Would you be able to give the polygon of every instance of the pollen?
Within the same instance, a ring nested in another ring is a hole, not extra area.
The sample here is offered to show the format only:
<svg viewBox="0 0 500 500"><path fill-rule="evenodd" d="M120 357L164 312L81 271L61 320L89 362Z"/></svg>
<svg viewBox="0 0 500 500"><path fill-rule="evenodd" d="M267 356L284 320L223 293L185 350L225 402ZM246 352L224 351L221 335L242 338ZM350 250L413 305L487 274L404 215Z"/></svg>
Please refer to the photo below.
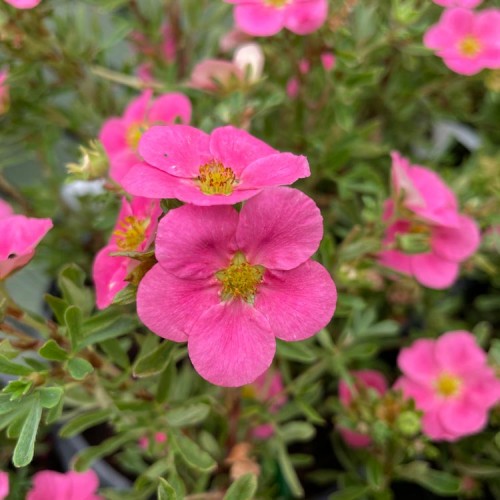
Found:
<svg viewBox="0 0 500 500"><path fill-rule="evenodd" d="M468 35L462 39L459 43L459 50L462 55L466 57L472 58L478 55L482 48L481 42L475 37L471 35Z"/></svg>
<svg viewBox="0 0 500 500"><path fill-rule="evenodd" d="M143 122L138 122L131 124L128 128L126 132L126 142L129 147L135 151L138 149L139 142L141 138L144 133L149 127L147 123Z"/></svg>
<svg viewBox="0 0 500 500"><path fill-rule="evenodd" d="M241 252L237 252L233 258L230 264L227 268L217 272L215 275L222 285L221 296L222 300L226 301L234 299L240 299L248 303L253 305L258 287L262 282L265 269L260 265L253 266L247 262L245 257Z"/></svg>
<svg viewBox="0 0 500 500"><path fill-rule="evenodd" d="M112 233L116 238L116 245L123 251L132 251L137 250L141 243L144 242L146 230L150 222L150 219L139 219L133 216L126 216L119 224L119 228Z"/></svg>
<svg viewBox="0 0 500 500"><path fill-rule="evenodd" d="M272 7L280 8L283 7L289 3L290 3L290 0L264 0L265 5Z"/></svg>
<svg viewBox="0 0 500 500"><path fill-rule="evenodd" d="M456 396L459 392L461 388L462 382L458 377L451 375L445 373L439 376L436 383L436 388L439 395L445 397L449 397Z"/></svg>
<svg viewBox="0 0 500 500"><path fill-rule="evenodd" d="M236 178L232 169L217 161L212 161L199 167L199 173L198 180L201 190L205 194L212 195L216 194L223 195L229 195L233 192L233 188L236 183Z"/></svg>

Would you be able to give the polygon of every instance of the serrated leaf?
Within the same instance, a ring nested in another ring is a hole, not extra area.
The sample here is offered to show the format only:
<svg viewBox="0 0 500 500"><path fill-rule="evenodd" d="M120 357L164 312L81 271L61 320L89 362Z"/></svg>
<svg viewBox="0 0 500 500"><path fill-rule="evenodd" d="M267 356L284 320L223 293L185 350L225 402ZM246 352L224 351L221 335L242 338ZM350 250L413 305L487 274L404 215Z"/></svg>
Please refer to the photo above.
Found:
<svg viewBox="0 0 500 500"><path fill-rule="evenodd" d="M13 455L13 464L17 467L23 467L29 464L33 458L35 442L38 429L42 413L42 408L38 399L39 398L33 398L33 400L21 430Z"/></svg>
<svg viewBox="0 0 500 500"><path fill-rule="evenodd" d="M64 438L68 438L81 433L86 430L99 424L108 421L112 413L112 409L101 409L79 415L68 422L59 430L59 435Z"/></svg>
<svg viewBox="0 0 500 500"><path fill-rule="evenodd" d="M68 353L62 348L52 339L49 339L39 350L39 354L46 359L56 361L65 361L68 357Z"/></svg>
<svg viewBox="0 0 500 500"><path fill-rule="evenodd" d="M256 475L251 473L247 473L236 480L229 488L223 498L223 500L251 500L254 496L257 489L257 479Z"/></svg>
<svg viewBox="0 0 500 500"><path fill-rule="evenodd" d="M73 378L77 380L81 380L83 379L94 370L93 366L86 360L82 358L77 357L69 360L67 364L68 371Z"/></svg>
<svg viewBox="0 0 500 500"><path fill-rule="evenodd" d="M216 461L193 441L185 435L177 433L172 433L171 436L172 437L171 442L174 447L186 463L186 464L195 469L208 472L214 469L216 465Z"/></svg>
<svg viewBox="0 0 500 500"><path fill-rule="evenodd" d="M208 415L210 411L210 406L204 403L192 403L168 410L165 415L168 424L173 427L180 427L198 424L204 420Z"/></svg>
<svg viewBox="0 0 500 500"><path fill-rule="evenodd" d="M177 494L174 488L163 478L159 478L159 483L157 491L157 496L158 500L177 500Z"/></svg>
<svg viewBox="0 0 500 500"><path fill-rule="evenodd" d="M62 387L44 387L39 389L40 401L42 407L49 409L57 406L63 395L64 391Z"/></svg>
<svg viewBox="0 0 500 500"><path fill-rule="evenodd" d="M173 342L163 341L154 349L143 356L138 358L134 364L133 371L134 376L141 378L149 377L157 374L164 370L170 360L170 355L174 346Z"/></svg>

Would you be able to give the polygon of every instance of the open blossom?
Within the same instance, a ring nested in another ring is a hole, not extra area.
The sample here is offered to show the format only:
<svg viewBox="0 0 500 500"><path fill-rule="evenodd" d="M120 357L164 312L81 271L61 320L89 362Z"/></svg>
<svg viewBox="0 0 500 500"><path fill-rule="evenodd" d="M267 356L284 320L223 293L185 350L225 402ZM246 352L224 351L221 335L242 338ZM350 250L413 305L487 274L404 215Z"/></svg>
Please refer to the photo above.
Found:
<svg viewBox="0 0 500 500"><path fill-rule="evenodd" d="M33 257L35 252L35 248L41 240L54 225L50 219L29 218L22 215L14 215L10 206L2 200L0 200L0 233L2 237L0 240L0 280L4 279L10 275L13 271L27 264Z"/></svg>
<svg viewBox="0 0 500 500"><path fill-rule="evenodd" d="M430 28L423 37L425 46L436 51L436 55L443 58L444 63L452 70L462 75L473 75L486 68L493 69L500 69L500 38L498 30L500 23L500 9L488 9L478 12L462 8L452 8L444 11L438 23Z"/></svg>
<svg viewBox="0 0 500 500"><path fill-rule="evenodd" d="M9 492L9 476L7 472L1 471L0 472L0 500L3 500L8 496Z"/></svg>
<svg viewBox="0 0 500 500"><path fill-rule="evenodd" d="M304 35L314 32L325 22L328 11L328 0L224 0L228 3L236 4L234 10L235 21L238 28L247 33L254 36L271 36L286 28L299 35Z"/></svg>
<svg viewBox="0 0 500 500"><path fill-rule="evenodd" d="M459 7L468 8L472 9L481 4L482 0L433 0L435 4L445 7Z"/></svg>
<svg viewBox="0 0 500 500"><path fill-rule="evenodd" d="M164 126L156 126L146 131L139 144L139 152L145 162L134 165L122 182L125 189L133 195L157 198L176 198L182 201L199 205L230 205L252 197L265 188L271 186L291 184L296 180L310 175L309 165L305 157L277 151L245 131L229 126L217 128L209 135L202 131L192 127L180 125Z"/></svg>
<svg viewBox="0 0 500 500"><path fill-rule="evenodd" d="M130 202L123 198L119 215L115 227L108 245L99 251L95 259L93 267L93 277L96 289L96 301L98 308L102 309L109 306L118 292L127 286L125 279L132 270L139 262L128 257L112 255L114 253L132 251L141 252L147 249L151 243L157 226L158 218L162 212L158 200L154 200L137 197Z"/></svg>
<svg viewBox="0 0 500 500"><path fill-rule="evenodd" d="M191 105L189 100L184 94L178 93L164 94L152 101L152 90L147 90L129 104L122 117L114 117L107 120L100 131L99 138L105 149L110 161L110 177L120 184L123 177L135 163L140 161L137 150L142 134L153 125L170 124L178 120L184 123L189 123L191 116Z"/></svg>
<svg viewBox="0 0 500 500"><path fill-rule="evenodd" d="M286 403L287 398L283 384L282 378L280 373L271 369L259 376L252 384L248 385L243 388L243 395L251 397L264 403L268 403L268 411L271 413L277 413L280 408ZM253 436L259 439L266 439L270 437L274 434L274 427L270 424L263 424L254 428L252 432Z"/></svg>
<svg viewBox="0 0 500 500"><path fill-rule="evenodd" d="M6 2L16 8L21 9L30 9L35 7L42 1L40 0L5 0Z"/></svg>
<svg viewBox="0 0 500 500"><path fill-rule="evenodd" d="M211 383L224 386L239 386L251 383L271 365L275 351L275 337L287 341L299 341L312 336L329 322L335 309L336 289L328 271L310 258L319 246L323 231L321 214L314 201L296 189L275 187L265 190L245 203L239 213L234 207L221 205L208 207L186 205L170 211L159 223L156 241L156 255L158 262L145 276L138 287L137 308L140 319L157 335L176 342L187 342L189 355L197 372Z"/></svg>
<svg viewBox="0 0 500 500"><path fill-rule="evenodd" d="M465 331L452 331L444 334L436 340L420 339L401 351L398 358L398 365L403 374L394 387L401 389L405 396L414 399L417 408L423 412L423 430L431 439L453 441L467 435L474 434L482 430L487 423L489 409L500 401L500 381L495 376L494 370L487 365L487 355L478 345L473 334Z"/></svg>
<svg viewBox="0 0 500 500"><path fill-rule="evenodd" d="M64 473L48 470L44 470L33 475L33 486L26 496L27 500L101 500L101 497L95 493L99 485L99 481L95 472L91 470L81 473L71 471Z"/></svg>
<svg viewBox="0 0 500 500"><path fill-rule="evenodd" d="M264 55L262 50L258 44L254 43L248 43L238 47L235 52L233 57L233 61L229 61L216 59L207 59L197 64L193 69L189 83L191 87L197 88L203 90L215 92L222 89L226 91L257 82L260 78L262 74L264 63Z"/></svg>
<svg viewBox="0 0 500 500"><path fill-rule="evenodd" d="M358 398L365 399L367 390L371 389L382 396L387 390L387 383L385 378L380 372L372 370L360 370L351 372L355 382L356 394L352 391L344 380L339 380L339 398L342 405L347 408L352 407L354 412L356 404ZM355 448L367 447L371 444L372 440L368 435L345 428L339 428L339 431L346 443Z"/></svg>
<svg viewBox="0 0 500 500"><path fill-rule="evenodd" d="M440 289L451 286L458 277L460 263L475 253L480 243L480 234L478 226L472 218L459 213L455 196L435 172L420 166L412 165L398 153L394 151L392 173L394 189L396 200L386 201L384 219L393 221L387 230L384 243L388 247L396 247L380 252L380 263L401 273L412 276L423 285L431 288ZM405 243L418 241L422 248L411 249L405 247Z"/></svg>

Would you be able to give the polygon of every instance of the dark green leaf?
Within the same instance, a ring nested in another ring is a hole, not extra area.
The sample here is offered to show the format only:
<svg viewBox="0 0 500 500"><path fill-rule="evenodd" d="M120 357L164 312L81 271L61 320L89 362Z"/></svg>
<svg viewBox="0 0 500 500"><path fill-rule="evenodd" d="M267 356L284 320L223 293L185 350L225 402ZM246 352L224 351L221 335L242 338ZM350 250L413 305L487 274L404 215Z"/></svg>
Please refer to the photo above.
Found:
<svg viewBox="0 0 500 500"><path fill-rule="evenodd" d="M64 315L66 310L69 304L64 300L58 297L46 294L44 298L47 303L51 309L57 321L60 325L64 325Z"/></svg>
<svg viewBox="0 0 500 500"><path fill-rule="evenodd" d="M79 307L72 305L67 308L64 317L64 321L67 328L69 338L70 338L73 350L76 351L79 343L82 337L82 323L83 319L82 312Z"/></svg>
<svg viewBox="0 0 500 500"><path fill-rule="evenodd" d="M299 497L303 496L304 492L295 470L291 462L285 447L283 445L279 445L278 450L278 462L280 466L281 471L286 482L293 496Z"/></svg>
<svg viewBox="0 0 500 500"><path fill-rule="evenodd" d="M59 433L61 437L67 438L81 433L87 429L104 422L109 421L112 411L111 409L100 409L79 415L68 422L60 429Z"/></svg>
<svg viewBox="0 0 500 500"><path fill-rule="evenodd" d="M171 441L176 450L190 467L202 471L210 471L214 469L216 465L216 463L210 455L201 448L193 441L185 435L178 433L172 433L171 436L172 437Z"/></svg>
<svg viewBox="0 0 500 500"><path fill-rule="evenodd" d="M142 378L145 377L149 377L157 374L164 370L170 360L170 355L174 346L173 342L163 341L156 348L137 359L134 364L133 371L134 376Z"/></svg>
<svg viewBox="0 0 500 500"><path fill-rule="evenodd" d="M329 500L358 500L362 498L367 494L368 490L367 486L348 486L339 491L334 493L329 496Z"/></svg>
<svg viewBox="0 0 500 500"><path fill-rule="evenodd" d="M55 361L65 361L68 356L67 352L62 348L52 339L50 339L40 348L39 352L41 356L47 359Z"/></svg>

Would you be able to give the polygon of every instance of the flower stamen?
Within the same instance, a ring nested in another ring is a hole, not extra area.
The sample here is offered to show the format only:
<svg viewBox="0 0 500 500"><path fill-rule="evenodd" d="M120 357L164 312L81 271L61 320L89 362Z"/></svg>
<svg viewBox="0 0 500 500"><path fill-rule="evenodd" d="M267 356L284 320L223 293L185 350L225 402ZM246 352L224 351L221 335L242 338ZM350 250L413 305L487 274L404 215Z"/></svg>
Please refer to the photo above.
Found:
<svg viewBox="0 0 500 500"><path fill-rule="evenodd" d="M463 56L473 58L478 55L482 48L482 44L475 36L471 35L466 35L459 43L459 50Z"/></svg>
<svg viewBox="0 0 500 500"><path fill-rule="evenodd" d="M232 169L223 165L223 164L215 160L199 167L199 173L198 180L201 190L205 194L212 195L216 194L223 195L230 195L233 191L233 187L236 183L236 178Z"/></svg>
<svg viewBox="0 0 500 500"><path fill-rule="evenodd" d="M129 147L135 151L137 151L140 140L142 136L149 128L149 124L145 122L137 122L131 124L128 128L126 132L126 142Z"/></svg>
<svg viewBox="0 0 500 500"><path fill-rule="evenodd" d="M150 219L139 219L133 216L126 216L119 224L120 229L115 230L113 234L116 238L116 245L123 251L135 251L145 239L145 234L150 222Z"/></svg>
<svg viewBox="0 0 500 500"><path fill-rule="evenodd" d="M439 395L446 398L456 396L460 391L462 384L461 380L457 377L449 374L444 373L438 377L435 386Z"/></svg>

